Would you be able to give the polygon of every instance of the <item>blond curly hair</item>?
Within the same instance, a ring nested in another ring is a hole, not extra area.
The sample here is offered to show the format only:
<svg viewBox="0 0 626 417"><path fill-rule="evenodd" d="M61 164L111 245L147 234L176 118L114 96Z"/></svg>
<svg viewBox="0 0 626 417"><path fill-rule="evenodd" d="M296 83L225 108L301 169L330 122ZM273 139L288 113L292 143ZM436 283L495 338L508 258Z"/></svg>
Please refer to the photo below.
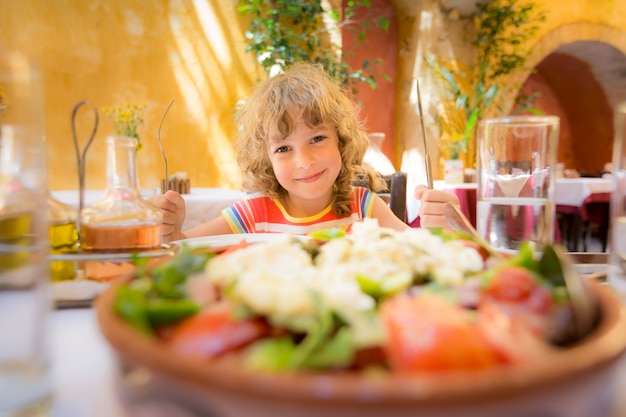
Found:
<svg viewBox="0 0 626 417"><path fill-rule="evenodd" d="M238 163L242 172L243 190L250 192L261 192L272 198L282 199L286 192L275 176L268 154L268 142L282 140L294 131L296 123L300 120L312 128L326 122L334 127L338 136L338 144L342 162L342 167L333 187L335 194L332 210L339 215L345 215L351 212L351 194L354 179L366 177L372 190L377 191L385 189L385 183L373 169L361 163L369 143L369 137L359 116L357 107L337 83L330 78L320 65L300 63L293 66L285 72L263 81L246 100L239 110L237 118L239 127L239 133L236 145Z"/></svg>

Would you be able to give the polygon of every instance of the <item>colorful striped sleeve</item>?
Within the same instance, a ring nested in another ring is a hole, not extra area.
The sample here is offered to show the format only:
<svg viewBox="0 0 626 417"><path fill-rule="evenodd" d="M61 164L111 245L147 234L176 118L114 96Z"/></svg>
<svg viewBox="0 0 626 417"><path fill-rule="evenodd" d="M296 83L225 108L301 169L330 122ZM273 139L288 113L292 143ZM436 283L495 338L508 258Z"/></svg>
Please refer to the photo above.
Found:
<svg viewBox="0 0 626 417"><path fill-rule="evenodd" d="M361 187L355 187L357 194L360 210L360 215L361 219L371 217L374 205L375 198L376 194L367 188Z"/></svg>
<svg viewBox="0 0 626 417"><path fill-rule="evenodd" d="M239 201L232 205L222 210L222 214L225 218L230 227L231 231L234 233L254 233L254 224L252 210L247 200L244 199Z"/></svg>

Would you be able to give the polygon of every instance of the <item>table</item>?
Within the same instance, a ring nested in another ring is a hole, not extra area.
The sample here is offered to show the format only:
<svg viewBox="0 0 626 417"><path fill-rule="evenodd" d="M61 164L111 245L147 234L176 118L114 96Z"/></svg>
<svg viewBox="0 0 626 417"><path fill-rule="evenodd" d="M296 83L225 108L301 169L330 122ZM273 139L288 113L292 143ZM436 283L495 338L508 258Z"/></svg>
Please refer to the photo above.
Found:
<svg viewBox="0 0 626 417"><path fill-rule="evenodd" d="M571 206L580 208L584 200L593 193L612 192L614 185L613 179L607 178L565 178L555 180L554 191L555 205ZM459 199L462 211L474 226L476 226L476 199L477 183L461 183L457 184L449 183L440 180L433 183L435 189L448 191L456 195ZM409 221L415 220L419 212L419 202L414 198L410 198L407 194L407 212Z"/></svg>
<svg viewBox="0 0 626 417"><path fill-rule="evenodd" d="M554 193L555 204L578 206L582 205L582 203L591 193L612 192L614 188L614 181L609 178L564 178L555 180ZM477 183L467 183L453 184L442 181L434 181L434 188L441 190L458 190L477 191Z"/></svg>
<svg viewBox="0 0 626 417"><path fill-rule="evenodd" d="M125 415L122 411L122 406L115 391L116 362L113 352L101 334L97 325L95 311L91 309L75 309L54 311L51 318L50 345L52 355L52 369L54 389L54 415L65 417L121 417Z"/></svg>
<svg viewBox="0 0 626 417"><path fill-rule="evenodd" d="M186 217L183 226L183 231L196 227L216 217L220 214L221 210L233 204L247 195L244 192L219 188L191 188L190 193L183 195L186 206Z"/></svg>
<svg viewBox="0 0 626 417"><path fill-rule="evenodd" d="M583 225L583 220L581 217L581 209L589 196L594 195L599 196L613 191L615 185L613 179L609 178L564 178L555 180L555 196L557 219L562 230L563 242L570 251L578 251L578 246ZM608 216L604 225L601 229L600 238L604 251L606 247L608 235ZM583 230L582 236L583 249L586 250L586 236ZM608 202L606 208L608 212Z"/></svg>
<svg viewBox="0 0 626 417"><path fill-rule="evenodd" d="M451 184L441 180L433 181L433 189L442 190L450 192L456 195L459 199L460 207L463 213L470 221L475 228L476 226L476 183L467 183ZM409 224L414 224L417 217L418 217L421 202L414 197L412 192L417 184L411 184L411 186L407 188L407 218Z"/></svg>
<svg viewBox="0 0 626 417"><path fill-rule="evenodd" d="M473 226L476 227L476 218L477 196L476 189L477 191L477 183L471 183L449 184L442 181L435 181L433 185L435 189L442 190L455 194L459 200L461 210L470 221Z"/></svg>
<svg viewBox="0 0 626 417"><path fill-rule="evenodd" d="M556 205L563 205L581 207L585 199L590 195L594 193L612 192L614 188L614 180L607 178L564 178L555 180L554 195Z"/></svg>
<svg viewBox="0 0 626 417"><path fill-rule="evenodd" d="M186 216L182 227L183 231L190 229L206 222L218 216L221 210L231 205L235 202L245 197L245 193L241 191L219 188L190 188L190 194L182 194L185 201L186 211ZM53 191L52 195L60 201L78 208L79 200L78 191L74 190L64 190L62 191ZM100 200L104 195L104 190L85 190L85 206L92 204ZM159 190L148 189L150 190L142 190L143 197L146 198L159 192Z"/></svg>

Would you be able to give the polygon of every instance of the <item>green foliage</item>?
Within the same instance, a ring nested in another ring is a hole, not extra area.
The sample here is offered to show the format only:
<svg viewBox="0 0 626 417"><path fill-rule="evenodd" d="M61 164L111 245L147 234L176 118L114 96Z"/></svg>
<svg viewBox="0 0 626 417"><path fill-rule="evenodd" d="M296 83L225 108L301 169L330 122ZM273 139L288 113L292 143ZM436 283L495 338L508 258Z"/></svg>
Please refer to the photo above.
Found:
<svg viewBox="0 0 626 417"><path fill-rule="evenodd" d="M355 20L356 12L371 8L370 0L359 0L349 1L341 13L335 10L324 10L320 0L238 0L238 11L240 15L249 17L249 27L245 34L248 44L245 51L253 54L268 76L279 73L296 62L300 61L320 63L332 77L340 82L343 87L351 88L353 93L357 92L355 86L362 81L374 89L377 85L377 75L390 82L388 75L377 72L375 66L381 63L381 59L364 60L360 68L350 68L345 55L340 46L332 42L330 30L324 22L325 17L339 32L343 27L355 33L359 42L365 42L368 30L377 28L387 31L389 26L389 20L384 16L375 17L369 12L363 19Z"/></svg>
<svg viewBox="0 0 626 417"><path fill-rule="evenodd" d="M475 35L471 43L476 49L476 62L470 66L468 71L456 70L430 56L427 57L427 63L434 72L438 79L442 80L448 92L454 101L456 108L462 111L463 119L462 128L456 127L458 133L463 133L461 144L464 152L468 150L468 142L483 112L493 105L497 105L496 100L503 89L519 88L519 86L506 86L501 84L501 78L523 68L531 50L526 48L526 42L534 37L546 17L535 3L521 0L494 0L490 2L477 4L477 10L474 15ZM515 105L520 109L533 112L537 111L532 105L537 96L522 96ZM449 115L446 119L455 119ZM469 159L473 160L472 154Z"/></svg>
<svg viewBox="0 0 626 417"><path fill-rule="evenodd" d="M524 49L524 43L533 38L539 29L539 23L545 21L545 16L542 11L537 10L537 6L534 2L522 3L518 0L495 0L489 3L477 5L478 10L475 15L476 23L476 32L472 45L476 48L479 67L479 79L485 81L494 81L499 78L523 67L531 50Z"/></svg>

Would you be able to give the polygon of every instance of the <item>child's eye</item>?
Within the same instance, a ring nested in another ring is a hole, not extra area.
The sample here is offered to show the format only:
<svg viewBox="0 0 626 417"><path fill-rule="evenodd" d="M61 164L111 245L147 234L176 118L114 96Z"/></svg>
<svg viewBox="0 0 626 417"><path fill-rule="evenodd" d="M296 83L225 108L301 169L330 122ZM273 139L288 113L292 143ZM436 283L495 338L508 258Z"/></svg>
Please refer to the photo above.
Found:
<svg viewBox="0 0 626 417"><path fill-rule="evenodd" d="M280 147L279 147L273 152L278 153L283 153L289 150L288 146L282 146Z"/></svg>
<svg viewBox="0 0 626 417"><path fill-rule="evenodd" d="M313 138L312 137L312 142L314 142L314 143L323 141L323 140L327 137L319 135L321 136L317 136Z"/></svg>

